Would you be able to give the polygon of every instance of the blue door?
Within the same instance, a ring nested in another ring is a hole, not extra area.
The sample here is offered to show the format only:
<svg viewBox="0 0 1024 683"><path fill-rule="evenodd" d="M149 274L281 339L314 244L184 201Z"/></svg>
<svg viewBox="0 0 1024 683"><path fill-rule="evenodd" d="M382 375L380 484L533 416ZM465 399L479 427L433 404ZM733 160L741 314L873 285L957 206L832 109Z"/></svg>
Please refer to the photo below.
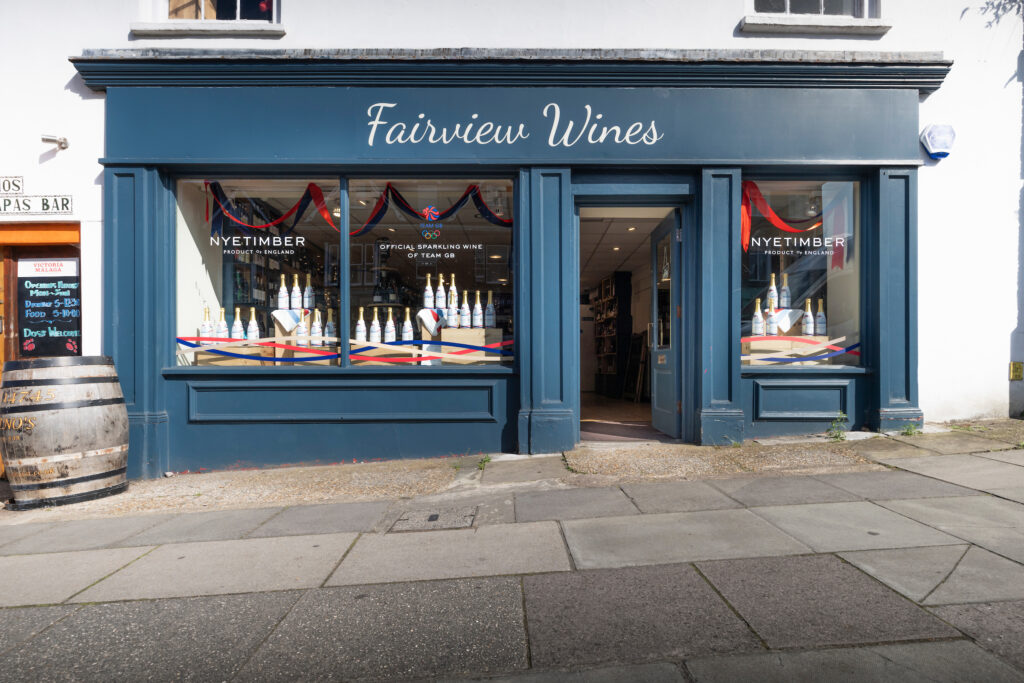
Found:
<svg viewBox="0 0 1024 683"><path fill-rule="evenodd" d="M652 425L658 430L673 438L679 438L681 431L681 380L680 376L681 314L681 304L679 294L682 232L680 222L680 212L676 209L651 233L652 295L651 320L648 343L650 347Z"/></svg>

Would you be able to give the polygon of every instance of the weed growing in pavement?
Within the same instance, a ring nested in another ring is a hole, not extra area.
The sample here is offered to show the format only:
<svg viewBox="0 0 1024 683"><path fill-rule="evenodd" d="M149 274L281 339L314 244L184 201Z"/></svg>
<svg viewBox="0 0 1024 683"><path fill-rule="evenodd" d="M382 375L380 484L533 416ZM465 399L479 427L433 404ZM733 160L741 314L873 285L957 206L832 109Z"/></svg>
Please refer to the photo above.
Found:
<svg viewBox="0 0 1024 683"><path fill-rule="evenodd" d="M565 467L570 473L579 474L579 472L574 469L568 461L564 452L562 456L563 463Z"/></svg>
<svg viewBox="0 0 1024 683"><path fill-rule="evenodd" d="M908 423L899 433L900 435L910 437L916 436L922 434L922 430L914 423Z"/></svg>
<svg viewBox="0 0 1024 683"><path fill-rule="evenodd" d="M841 442L846 440L845 424L848 417L843 411L838 411L837 415L832 421L826 432L828 439L833 442Z"/></svg>
<svg viewBox="0 0 1024 683"><path fill-rule="evenodd" d="M484 470L487 464L491 461L491 457L489 455L485 455L484 457L479 460L477 466L479 470Z"/></svg>
<svg viewBox="0 0 1024 683"><path fill-rule="evenodd" d="M959 424L950 424L949 428L956 431L973 432L981 432L988 431L987 427L979 425Z"/></svg>
<svg viewBox="0 0 1024 683"><path fill-rule="evenodd" d="M1020 441L1022 442L1018 442L1014 449L1024 449L1024 441Z"/></svg>

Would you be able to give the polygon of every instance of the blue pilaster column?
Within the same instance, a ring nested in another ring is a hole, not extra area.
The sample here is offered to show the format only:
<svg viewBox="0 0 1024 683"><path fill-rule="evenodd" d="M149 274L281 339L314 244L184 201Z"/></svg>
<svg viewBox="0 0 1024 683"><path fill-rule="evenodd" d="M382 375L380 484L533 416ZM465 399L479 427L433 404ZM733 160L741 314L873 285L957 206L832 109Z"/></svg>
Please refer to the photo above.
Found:
<svg viewBox="0 0 1024 683"><path fill-rule="evenodd" d="M741 401L740 362L740 235L741 174L739 169L704 169L701 174L698 251L700 294L698 298L697 336L699 340L698 365L700 392L698 425L700 444L723 444L742 440L744 419Z"/></svg>
<svg viewBox="0 0 1024 683"><path fill-rule="evenodd" d="M519 451L532 453L547 453L571 449L575 444L579 396L579 302L576 268L578 241L573 213L570 173L568 169L531 169L520 174L519 258L517 262L518 324L516 334L520 368L520 409L518 419Z"/></svg>
<svg viewBox="0 0 1024 683"><path fill-rule="evenodd" d="M866 318L868 327L866 361L877 368L872 405L868 418L870 426L881 431L897 430L908 424L920 424L924 418L919 406L917 379L917 170L913 168L883 168L878 171L875 182L877 199L873 204L877 234L869 261L873 264L870 277L877 283L871 290Z"/></svg>

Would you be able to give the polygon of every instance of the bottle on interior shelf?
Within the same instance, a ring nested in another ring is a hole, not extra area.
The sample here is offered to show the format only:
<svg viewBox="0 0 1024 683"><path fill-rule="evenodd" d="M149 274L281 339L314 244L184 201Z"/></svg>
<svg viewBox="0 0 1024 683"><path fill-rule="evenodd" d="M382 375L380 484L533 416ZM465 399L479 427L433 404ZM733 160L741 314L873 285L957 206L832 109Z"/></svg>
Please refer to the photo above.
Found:
<svg viewBox="0 0 1024 683"><path fill-rule="evenodd" d="M296 310L301 311L303 307L302 304L302 290L299 284L299 278L298 274L294 274L293 279L293 285L290 297L290 306L291 310Z"/></svg>
<svg viewBox="0 0 1024 683"><path fill-rule="evenodd" d="M369 341L375 343L381 343L381 326L378 317L378 308L373 308L373 316L370 327L369 334Z"/></svg>
<svg viewBox="0 0 1024 683"><path fill-rule="evenodd" d="M410 307L405 307L405 319L403 323L401 335L402 341L410 341L414 340L414 334L413 327L410 316Z"/></svg>
<svg viewBox="0 0 1024 683"><path fill-rule="evenodd" d="M383 340L385 343L396 341L396 329L393 317L393 309L389 306L387 309L387 319L385 324Z"/></svg>
<svg viewBox="0 0 1024 683"><path fill-rule="evenodd" d="M788 273L782 273L782 285L779 291L779 303L778 308L787 309L791 307L791 293L788 284Z"/></svg>
<svg viewBox="0 0 1024 683"><path fill-rule="evenodd" d="M255 307L250 307L250 318L247 327L246 334L246 338L251 341L256 340L260 338L260 332L259 325L256 319L256 311Z"/></svg>
<svg viewBox="0 0 1024 683"><path fill-rule="evenodd" d="M431 273L426 273L426 284L423 296L423 308L430 309L434 308L434 291L431 285Z"/></svg>
<svg viewBox="0 0 1024 683"><path fill-rule="evenodd" d="M231 328L231 338L237 340L244 340L245 338L244 328L241 319L241 308L236 306L234 318Z"/></svg>
<svg viewBox="0 0 1024 683"><path fill-rule="evenodd" d="M471 311L468 300L468 290L464 290L463 295L462 304L460 310L460 326L464 328L470 328L472 325L472 318Z"/></svg>
<svg viewBox="0 0 1024 683"><path fill-rule="evenodd" d="M225 319L225 310L222 306L220 309L219 321L217 323L214 336L221 340L215 343L222 344L227 343L227 339L229 338L229 329Z"/></svg>
<svg viewBox="0 0 1024 683"><path fill-rule="evenodd" d="M807 298L805 301L805 306L801 321L803 334L806 336L814 336L815 323L811 308L811 299Z"/></svg>
<svg viewBox="0 0 1024 683"><path fill-rule="evenodd" d="M303 291L303 308L308 309L314 308L315 302L315 293L311 283L311 274L306 274L306 285Z"/></svg>
<svg viewBox="0 0 1024 683"><path fill-rule="evenodd" d="M337 337L337 332L335 324L333 320L333 309L329 308L327 310L327 320L324 326L324 336L327 337L326 344L332 344L333 342L332 338Z"/></svg>
<svg viewBox="0 0 1024 683"><path fill-rule="evenodd" d="M459 308L459 302L458 293L455 282L455 274L452 272L449 286L448 301L448 308Z"/></svg>
<svg viewBox="0 0 1024 683"><path fill-rule="evenodd" d="M774 313L775 309L778 308L778 291L776 285L775 275L773 272L770 277L770 283L767 296L767 308Z"/></svg>
<svg viewBox="0 0 1024 683"><path fill-rule="evenodd" d="M447 308L445 315L448 327L453 328L460 328L460 314L457 296L457 291L452 281L448 295Z"/></svg>
<svg viewBox="0 0 1024 683"><path fill-rule="evenodd" d="M444 286L443 274L439 273L438 276L438 285L435 291L435 299L434 308L446 309L447 305L446 292Z"/></svg>
<svg viewBox="0 0 1024 683"><path fill-rule="evenodd" d="M751 336L763 336L765 332L765 321L762 313L760 309L761 298L755 298L754 312L751 323Z"/></svg>
<svg viewBox="0 0 1024 683"><path fill-rule="evenodd" d="M310 332L305 313L304 311L300 311L300 315L299 322L295 330L296 342L295 341L296 346L307 347L310 345Z"/></svg>
<svg viewBox="0 0 1024 683"><path fill-rule="evenodd" d="M280 277L281 283L278 295L278 301L277 306L278 310L289 310L290 304L289 291L286 284L286 277L283 272Z"/></svg>
<svg viewBox="0 0 1024 683"><path fill-rule="evenodd" d="M311 346L324 346L322 323L319 309L314 309L313 314L313 321L310 327L310 342Z"/></svg>
<svg viewBox="0 0 1024 683"><path fill-rule="evenodd" d="M358 313L358 317L355 328L355 337L356 341L363 342L367 342L367 328L364 319L364 307L359 307Z"/></svg>
<svg viewBox="0 0 1024 683"><path fill-rule="evenodd" d="M815 334L819 336L827 336L827 321L823 306L823 298L818 298L818 310L816 315L814 324L815 330Z"/></svg>
<svg viewBox="0 0 1024 683"><path fill-rule="evenodd" d="M493 302L493 292L489 290L487 293L487 304L484 313L484 328L492 328L496 327L496 321L495 308Z"/></svg>
<svg viewBox="0 0 1024 683"><path fill-rule="evenodd" d="M472 312L472 328L482 328L484 325L484 316L483 309L481 305L480 290L476 290L475 295L475 301Z"/></svg>
<svg viewBox="0 0 1024 683"><path fill-rule="evenodd" d="M199 338L208 338L213 335L214 327L212 322L210 319L209 307L204 305L203 314L203 320L199 328ZM201 341L200 344L205 344L209 342Z"/></svg>

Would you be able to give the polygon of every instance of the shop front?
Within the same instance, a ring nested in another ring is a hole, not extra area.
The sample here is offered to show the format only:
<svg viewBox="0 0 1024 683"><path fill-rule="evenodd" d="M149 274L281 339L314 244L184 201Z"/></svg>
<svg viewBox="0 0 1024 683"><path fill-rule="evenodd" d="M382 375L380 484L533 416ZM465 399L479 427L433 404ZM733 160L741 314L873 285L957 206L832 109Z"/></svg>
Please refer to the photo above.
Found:
<svg viewBox="0 0 1024 683"><path fill-rule="evenodd" d="M117 364L132 424L130 476L158 476L163 471L495 452L546 453L570 448L580 439L581 387L591 378L580 349L581 297L599 307L597 369L604 385L625 391L613 365L621 329L646 329L651 424L660 432L690 442L717 444L763 435L822 431L837 418L851 428L889 429L921 418L916 395L916 180L918 97L938 87L949 65L908 56L896 62L658 61L581 59L521 61L494 59L377 61L335 56L93 53L72 60L90 88L106 91L104 350ZM602 220L608 237L620 224L633 261L632 289L644 288L628 324L622 262L602 260L590 236Z"/></svg>

